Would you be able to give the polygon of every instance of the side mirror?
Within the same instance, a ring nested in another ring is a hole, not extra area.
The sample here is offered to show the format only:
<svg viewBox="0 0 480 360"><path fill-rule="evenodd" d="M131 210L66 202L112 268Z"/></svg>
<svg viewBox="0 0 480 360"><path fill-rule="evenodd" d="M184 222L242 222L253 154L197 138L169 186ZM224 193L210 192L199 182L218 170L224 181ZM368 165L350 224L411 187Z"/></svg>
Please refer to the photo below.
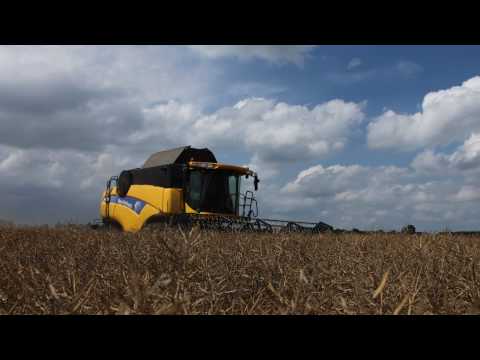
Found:
<svg viewBox="0 0 480 360"><path fill-rule="evenodd" d="M258 189L258 184L260 181L257 176L255 176L254 181L254 188L256 192Z"/></svg>

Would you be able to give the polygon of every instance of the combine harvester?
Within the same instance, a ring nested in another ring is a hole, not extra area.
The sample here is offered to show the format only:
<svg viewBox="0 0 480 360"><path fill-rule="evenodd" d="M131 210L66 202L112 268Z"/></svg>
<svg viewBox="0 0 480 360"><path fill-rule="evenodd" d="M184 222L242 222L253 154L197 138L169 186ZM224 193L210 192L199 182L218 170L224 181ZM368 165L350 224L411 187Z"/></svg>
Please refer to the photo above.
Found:
<svg viewBox="0 0 480 360"><path fill-rule="evenodd" d="M322 222L316 223L288 221L258 218L258 207L253 191L240 192L240 182L242 177L253 179L254 189L258 190L259 179L255 172L246 167L218 163L213 153L207 149L197 149L187 146L159 152L151 155L141 168L122 171L119 176L114 176L109 179L101 200L100 209L101 218L93 227L116 227L129 232L136 232L145 227L161 224L188 226L197 225L204 229L271 232L288 231L316 233L334 231L333 227Z"/></svg>

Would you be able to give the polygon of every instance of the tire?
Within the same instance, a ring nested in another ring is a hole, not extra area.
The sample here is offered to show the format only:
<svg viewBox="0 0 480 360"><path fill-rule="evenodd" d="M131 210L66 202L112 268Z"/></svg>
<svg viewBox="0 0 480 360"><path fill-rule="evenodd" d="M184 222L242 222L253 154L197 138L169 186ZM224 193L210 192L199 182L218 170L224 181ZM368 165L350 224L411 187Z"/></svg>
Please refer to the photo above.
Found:
<svg viewBox="0 0 480 360"><path fill-rule="evenodd" d="M117 188L117 192L120 197L125 197L127 194L132 183L132 176L131 172L127 171L122 171L118 179Z"/></svg>

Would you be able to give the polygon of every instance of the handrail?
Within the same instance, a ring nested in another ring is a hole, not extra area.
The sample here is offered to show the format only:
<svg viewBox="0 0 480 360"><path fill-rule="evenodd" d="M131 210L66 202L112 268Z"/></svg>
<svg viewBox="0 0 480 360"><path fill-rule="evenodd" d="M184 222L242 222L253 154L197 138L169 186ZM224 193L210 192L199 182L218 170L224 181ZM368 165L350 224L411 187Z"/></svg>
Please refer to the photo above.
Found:
<svg viewBox="0 0 480 360"><path fill-rule="evenodd" d="M258 204L256 200L252 191L248 190L244 194L240 194L241 200L243 200L243 203L239 206L242 207L242 217L250 218L253 216L255 219L258 215ZM252 208L253 204L255 204L255 212ZM248 213L245 212L248 207Z"/></svg>
<svg viewBox="0 0 480 360"><path fill-rule="evenodd" d="M109 218L110 216L109 212L110 212L111 191L111 185L112 181L118 182L118 176L112 176L107 182L105 196L105 200L106 206L105 210L106 218Z"/></svg>

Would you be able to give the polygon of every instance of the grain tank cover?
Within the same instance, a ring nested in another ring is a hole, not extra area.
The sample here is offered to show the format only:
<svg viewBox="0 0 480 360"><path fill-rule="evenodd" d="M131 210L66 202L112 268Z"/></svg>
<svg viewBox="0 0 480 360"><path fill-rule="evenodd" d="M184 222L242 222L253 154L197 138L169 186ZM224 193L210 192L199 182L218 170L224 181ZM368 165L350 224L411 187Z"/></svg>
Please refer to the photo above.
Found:
<svg viewBox="0 0 480 360"><path fill-rule="evenodd" d="M204 162L212 162L216 163L217 161L214 155L210 150L206 148L202 149L196 149L188 146L172 149L158 152L151 155L144 164L142 168L149 168L168 165L179 164L186 164L191 160L195 161Z"/></svg>

